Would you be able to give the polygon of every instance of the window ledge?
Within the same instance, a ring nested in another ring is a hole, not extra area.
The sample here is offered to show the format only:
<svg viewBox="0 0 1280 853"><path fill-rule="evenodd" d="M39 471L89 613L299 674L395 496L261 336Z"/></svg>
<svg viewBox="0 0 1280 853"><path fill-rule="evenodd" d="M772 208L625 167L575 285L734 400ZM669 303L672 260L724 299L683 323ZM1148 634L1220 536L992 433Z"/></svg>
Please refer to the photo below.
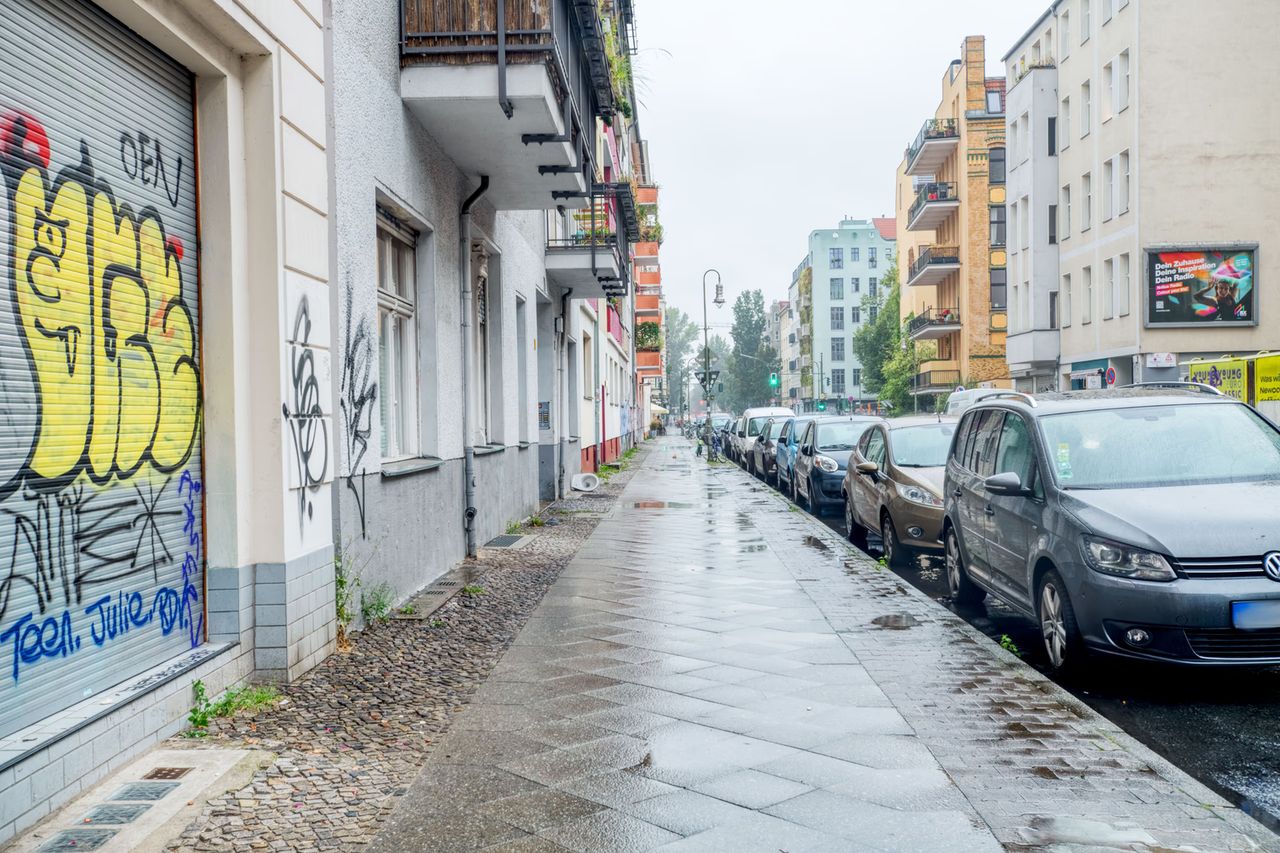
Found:
<svg viewBox="0 0 1280 853"><path fill-rule="evenodd" d="M571 444L577 444L580 440L580 436L569 436L566 441Z"/></svg>
<svg viewBox="0 0 1280 853"><path fill-rule="evenodd" d="M388 463L384 463L381 473L382 479L391 479L436 469L444 466L444 460L436 457L416 457Z"/></svg>
<svg viewBox="0 0 1280 853"><path fill-rule="evenodd" d="M473 456L486 456L504 452L507 446L500 444L490 444L488 445L476 445L473 449Z"/></svg>
<svg viewBox="0 0 1280 853"><path fill-rule="evenodd" d="M518 443L518 448L522 450L527 449L533 445L533 442L523 440Z"/></svg>

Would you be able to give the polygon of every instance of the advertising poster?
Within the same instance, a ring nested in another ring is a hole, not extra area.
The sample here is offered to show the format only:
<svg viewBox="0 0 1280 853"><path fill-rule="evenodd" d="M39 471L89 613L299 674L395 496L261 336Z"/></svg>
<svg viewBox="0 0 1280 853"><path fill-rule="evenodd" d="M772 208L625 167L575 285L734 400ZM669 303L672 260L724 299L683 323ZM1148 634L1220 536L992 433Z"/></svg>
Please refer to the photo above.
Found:
<svg viewBox="0 0 1280 853"><path fill-rule="evenodd" d="M1255 365L1255 402L1260 403L1273 403L1280 402L1280 355L1257 358Z"/></svg>
<svg viewBox="0 0 1280 853"><path fill-rule="evenodd" d="M1148 308L1147 325L1256 324L1255 251L1251 249L1235 250L1195 250L1149 251L1147 285Z"/></svg>
<svg viewBox="0 0 1280 853"><path fill-rule="evenodd" d="M1243 402L1247 400L1247 364L1243 361L1233 360L1196 362L1190 365L1188 381L1210 385L1225 394Z"/></svg>

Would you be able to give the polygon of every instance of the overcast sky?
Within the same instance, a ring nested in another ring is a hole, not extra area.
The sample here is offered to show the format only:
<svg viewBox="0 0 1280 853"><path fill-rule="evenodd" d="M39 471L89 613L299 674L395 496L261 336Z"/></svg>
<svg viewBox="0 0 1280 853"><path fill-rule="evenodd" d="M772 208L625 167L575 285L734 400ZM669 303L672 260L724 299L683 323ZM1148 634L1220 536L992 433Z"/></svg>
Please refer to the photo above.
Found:
<svg viewBox="0 0 1280 853"><path fill-rule="evenodd" d="M767 303L784 297L793 269L805 256L809 231L835 225L843 217L893 216L893 181L902 153L940 101L942 76L968 34L986 35L988 75L1002 75L1000 58L1050 4L1047 0L661 0L637 0L638 54L635 63L642 133L649 142L654 175L661 188L660 214L665 238L660 255L666 304L679 307L702 324L702 272L711 266L723 273L727 307L710 307L712 331L728 336L732 301L742 290L762 288Z"/></svg>

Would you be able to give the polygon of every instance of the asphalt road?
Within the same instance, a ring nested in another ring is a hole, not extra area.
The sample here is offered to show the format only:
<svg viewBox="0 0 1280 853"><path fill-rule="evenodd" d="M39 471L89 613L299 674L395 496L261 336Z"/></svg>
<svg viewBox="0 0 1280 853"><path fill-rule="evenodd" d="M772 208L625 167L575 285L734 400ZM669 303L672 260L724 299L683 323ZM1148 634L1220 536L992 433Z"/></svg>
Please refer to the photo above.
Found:
<svg viewBox="0 0 1280 853"><path fill-rule="evenodd" d="M1280 833L1280 669L1254 670L1204 669L1098 660L1084 676L1071 680L1058 678L1057 682L1133 736L1276 831ZM974 607L958 605L949 598L941 561L924 559L917 567L896 572L903 578L998 642L1005 636L1027 662L1044 672L1047 666L1037 627L992 598ZM825 516L821 520L843 535L845 525L841 517ZM871 536L872 551L877 553L878 537Z"/></svg>

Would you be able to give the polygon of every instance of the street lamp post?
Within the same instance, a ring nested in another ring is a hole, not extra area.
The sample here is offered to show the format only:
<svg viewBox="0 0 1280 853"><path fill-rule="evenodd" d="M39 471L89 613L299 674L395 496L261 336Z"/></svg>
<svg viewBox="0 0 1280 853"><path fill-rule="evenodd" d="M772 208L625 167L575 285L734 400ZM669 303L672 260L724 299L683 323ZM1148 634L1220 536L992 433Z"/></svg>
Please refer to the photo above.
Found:
<svg viewBox="0 0 1280 853"><path fill-rule="evenodd" d="M709 346L709 327L707 305L707 277L714 272L716 278L714 303L718 309L725 304L720 272L713 268L704 272L703 279L704 314L704 344L703 361L705 388L707 395L707 413L705 425L705 443L707 448L711 448L711 416L713 411L714 385L711 379L711 356Z"/></svg>

